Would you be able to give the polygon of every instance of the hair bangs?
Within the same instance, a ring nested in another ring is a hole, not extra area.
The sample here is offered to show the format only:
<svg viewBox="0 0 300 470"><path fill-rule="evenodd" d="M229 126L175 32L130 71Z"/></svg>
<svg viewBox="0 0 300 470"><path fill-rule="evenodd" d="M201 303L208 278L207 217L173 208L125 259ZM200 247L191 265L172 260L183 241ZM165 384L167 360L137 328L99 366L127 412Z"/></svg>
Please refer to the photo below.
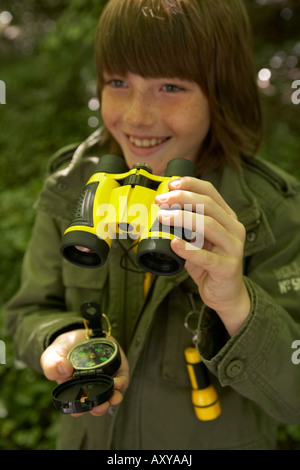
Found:
<svg viewBox="0 0 300 470"><path fill-rule="evenodd" d="M188 79L199 82L199 71L204 69L195 61L195 57L199 56L199 50L193 38L194 36L191 31L191 22L184 10L184 2L178 0L159 2L152 0L144 0L120 1L109 2L109 7L104 12L99 23L96 46L97 64L100 90L103 85L103 72L124 76L129 72L146 77L168 77Z"/></svg>

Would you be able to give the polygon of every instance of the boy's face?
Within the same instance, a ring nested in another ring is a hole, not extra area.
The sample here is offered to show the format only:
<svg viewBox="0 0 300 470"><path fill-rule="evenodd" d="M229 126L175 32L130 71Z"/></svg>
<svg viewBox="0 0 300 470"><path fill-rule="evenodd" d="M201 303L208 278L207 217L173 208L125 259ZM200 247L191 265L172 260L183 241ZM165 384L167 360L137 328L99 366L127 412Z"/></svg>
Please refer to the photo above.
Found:
<svg viewBox="0 0 300 470"><path fill-rule="evenodd" d="M197 160L203 141L210 127L210 114L208 101L197 83L179 79L161 78L144 78L138 75L129 73L124 77L105 74L102 93L101 108L104 124L121 147L127 164L130 169L137 162L147 163L151 166L154 174L163 175L168 162L175 158L185 158L193 161Z"/></svg>

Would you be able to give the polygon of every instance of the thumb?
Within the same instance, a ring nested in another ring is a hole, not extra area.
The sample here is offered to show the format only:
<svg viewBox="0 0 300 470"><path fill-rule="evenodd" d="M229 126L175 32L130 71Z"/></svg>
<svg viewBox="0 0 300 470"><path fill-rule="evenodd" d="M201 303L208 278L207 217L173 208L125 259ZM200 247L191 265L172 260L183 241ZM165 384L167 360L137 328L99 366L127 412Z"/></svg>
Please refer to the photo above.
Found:
<svg viewBox="0 0 300 470"><path fill-rule="evenodd" d="M46 377L50 380L56 381L60 383L66 380L72 376L73 371L73 367L71 363L67 358L65 352L61 346L54 343L46 349L41 357L41 365L44 373Z"/></svg>
<svg viewBox="0 0 300 470"><path fill-rule="evenodd" d="M68 352L72 349L74 345L82 341L84 338L85 330L77 330L71 332L65 333L57 337L49 347L42 354L40 362L45 376L50 380L56 381L59 383L63 382L71 378L73 371L73 367L71 363L67 358Z"/></svg>

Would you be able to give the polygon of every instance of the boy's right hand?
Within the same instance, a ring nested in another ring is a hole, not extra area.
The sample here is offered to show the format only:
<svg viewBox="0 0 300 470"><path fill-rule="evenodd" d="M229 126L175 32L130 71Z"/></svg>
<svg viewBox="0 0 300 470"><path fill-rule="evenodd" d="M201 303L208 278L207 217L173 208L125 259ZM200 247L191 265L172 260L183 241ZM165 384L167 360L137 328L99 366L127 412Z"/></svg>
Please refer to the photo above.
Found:
<svg viewBox="0 0 300 470"><path fill-rule="evenodd" d="M58 336L48 348L44 352L41 357L41 366L46 377L50 380L56 381L59 384L64 382L72 378L73 371L73 367L67 356L70 350L76 345L86 340L86 331L83 329L68 332ZM95 416L100 416L105 414L111 405L117 405L122 402L123 396L122 392L126 390L129 384L129 366L125 355L120 345L121 365L114 377L114 392L111 398L106 402L94 408L89 412ZM74 416L78 416L81 414L76 414Z"/></svg>

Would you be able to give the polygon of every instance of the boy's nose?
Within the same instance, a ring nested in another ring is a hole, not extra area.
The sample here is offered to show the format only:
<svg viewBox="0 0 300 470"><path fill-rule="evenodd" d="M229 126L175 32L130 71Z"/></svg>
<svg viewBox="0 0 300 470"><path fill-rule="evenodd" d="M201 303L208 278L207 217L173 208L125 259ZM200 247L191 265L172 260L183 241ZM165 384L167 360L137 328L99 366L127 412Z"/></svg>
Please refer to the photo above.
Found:
<svg viewBox="0 0 300 470"><path fill-rule="evenodd" d="M137 127L141 127L146 126L148 127L153 125L155 121L153 106L150 105L149 100L144 94L140 93L136 93L133 97L132 95L128 103L123 118L125 122L133 126Z"/></svg>

